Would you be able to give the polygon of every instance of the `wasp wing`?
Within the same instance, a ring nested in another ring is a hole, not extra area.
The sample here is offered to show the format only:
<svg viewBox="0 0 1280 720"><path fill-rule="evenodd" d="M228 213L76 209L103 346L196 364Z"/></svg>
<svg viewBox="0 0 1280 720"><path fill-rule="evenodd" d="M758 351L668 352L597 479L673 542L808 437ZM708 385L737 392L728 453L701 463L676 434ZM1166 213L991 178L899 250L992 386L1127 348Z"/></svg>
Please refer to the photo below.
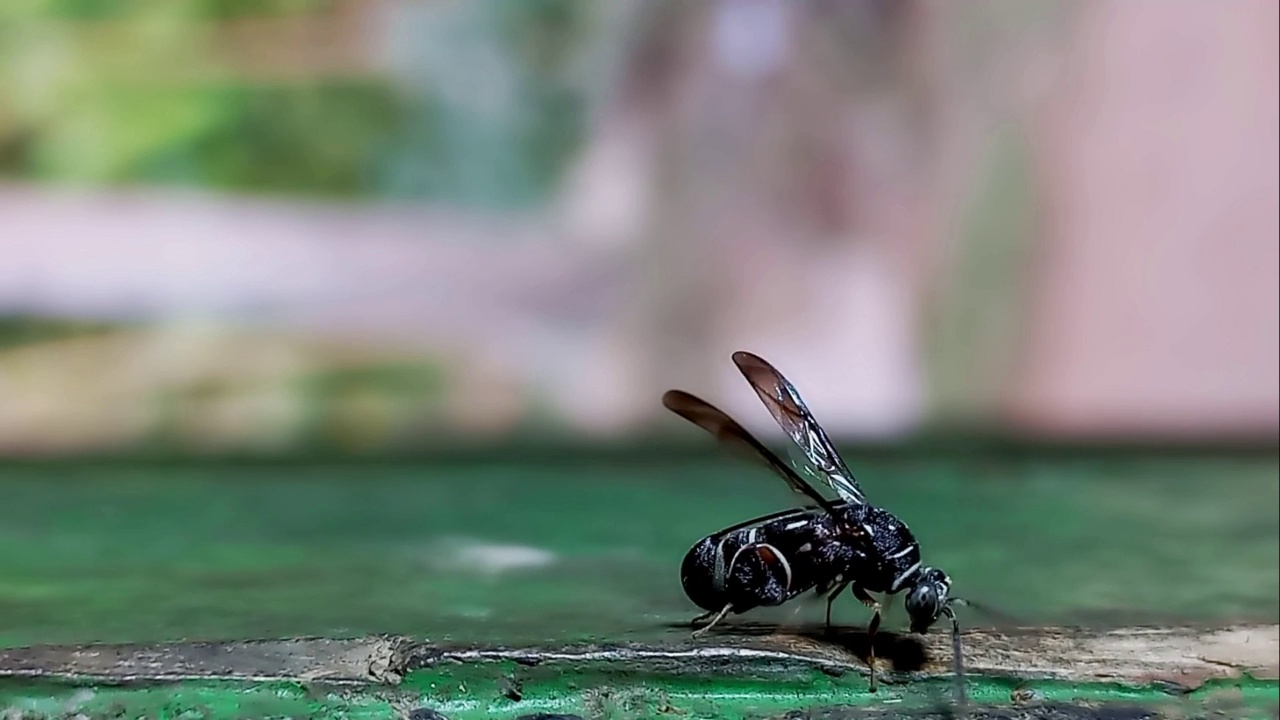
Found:
<svg viewBox="0 0 1280 720"><path fill-rule="evenodd" d="M852 504L865 504L866 500L858 482L811 413L792 384L775 368L765 360L749 352L734 352L733 361L780 426L802 452L804 456L822 478L844 499Z"/></svg>
<svg viewBox="0 0 1280 720"><path fill-rule="evenodd" d="M670 390L662 396L663 405L676 414L709 432L721 443L765 464L784 479L793 490L808 497L821 508L830 514L834 509L832 503L807 482L793 469L755 438L739 424L722 411L690 393L678 390Z"/></svg>

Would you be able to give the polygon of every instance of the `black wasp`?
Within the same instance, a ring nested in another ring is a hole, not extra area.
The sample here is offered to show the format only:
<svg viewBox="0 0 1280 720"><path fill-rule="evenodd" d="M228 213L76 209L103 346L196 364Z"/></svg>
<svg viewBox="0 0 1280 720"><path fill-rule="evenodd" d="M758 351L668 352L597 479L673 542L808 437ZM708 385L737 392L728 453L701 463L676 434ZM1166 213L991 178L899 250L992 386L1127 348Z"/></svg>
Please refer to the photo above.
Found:
<svg viewBox="0 0 1280 720"><path fill-rule="evenodd" d="M870 593L885 593L887 601L904 592L911 632L923 634L944 614L951 620L955 669L958 682L962 674L958 623L952 605L964 602L949 596L950 579L942 570L922 564L919 546L906 524L891 513L868 503L860 486L791 383L769 363L754 354L740 351L733 355L733 361L803 457L802 467L823 480L841 497L830 501L725 413L689 393L673 389L663 396L663 406L713 434L719 441L762 461L811 502L810 506L762 516L712 534L695 544L682 561L681 582L688 598L707 612L693 621L704 624L694 635L704 633L730 613L740 614L760 606L777 606L810 590L827 599L826 625L829 629L832 602L845 588L875 612L867 630L870 641L870 689L876 690L874 638L880 624L882 607Z"/></svg>

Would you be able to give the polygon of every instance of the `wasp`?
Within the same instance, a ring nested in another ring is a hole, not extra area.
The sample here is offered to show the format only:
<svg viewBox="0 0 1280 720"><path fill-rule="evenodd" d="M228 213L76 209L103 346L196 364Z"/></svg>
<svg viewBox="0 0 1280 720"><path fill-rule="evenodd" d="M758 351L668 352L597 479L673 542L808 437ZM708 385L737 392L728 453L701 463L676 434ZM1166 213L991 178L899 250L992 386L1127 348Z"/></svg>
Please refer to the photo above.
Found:
<svg viewBox="0 0 1280 720"><path fill-rule="evenodd" d="M681 565L681 584L688 598L707 613L694 619L695 635L704 634L729 614L741 614L758 607L777 606L810 591L826 599L826 627L829 631L832 602L846 588L874 612L866 631L870 641L870 691L877 691L874 645L884 606L901 592L913 633L924 634L944 615L951 620L954 670L963 693L958 619L952 606L965 602L950 595L951 581L945 572L922 562L920 547L907 525L892 513L868 502L860 485L790 381L763 358L741 350L733 354L734 363L798 451L797 466L835 491L840 500L830 500L728 415L687 392L672 389L663 395L664 407L714 435L722 444L763 463L809 501L805 506L752 519L704 537L689 550ZM873 593L885 595L885 605L873 598Z"/></svg>

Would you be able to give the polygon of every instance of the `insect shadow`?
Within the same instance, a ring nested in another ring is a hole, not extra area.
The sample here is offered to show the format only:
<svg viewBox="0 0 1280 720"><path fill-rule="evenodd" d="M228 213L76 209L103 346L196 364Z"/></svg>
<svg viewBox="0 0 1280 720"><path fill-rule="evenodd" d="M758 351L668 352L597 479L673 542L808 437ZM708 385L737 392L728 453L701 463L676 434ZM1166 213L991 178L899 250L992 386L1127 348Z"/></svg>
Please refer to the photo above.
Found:
<svg viewBox="0 0 1280 720"><path fill-rule="evenodd" d="M783 625L754 621L738 621L722 626L722 635L732 637L759 637L788 635L836 647L866 662L872 656L871 649L878 661L887 661L895 672L914 672L922 670L928 662L929 658L924 645L917 636L881 630L871 636L864 627L835 625L827 626L823 623L808 623ZM687 630L688 622L665 624L670 629Z"/></svg>

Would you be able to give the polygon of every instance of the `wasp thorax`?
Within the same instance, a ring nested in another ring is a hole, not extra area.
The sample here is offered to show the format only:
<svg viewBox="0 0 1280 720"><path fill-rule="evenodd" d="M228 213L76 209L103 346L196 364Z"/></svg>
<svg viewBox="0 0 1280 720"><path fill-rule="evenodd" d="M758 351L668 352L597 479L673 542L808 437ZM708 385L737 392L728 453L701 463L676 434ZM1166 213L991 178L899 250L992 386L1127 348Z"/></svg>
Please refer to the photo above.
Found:
<svg viewBox="0 0 1280 720"><path fill-rule="evenodd" d="M905 607L910 618L911 632L923 634L937 621L947 603L950 583L946 574L937 568L926 567L922 569L918 580L908 592L905 599Z"/></svg>

